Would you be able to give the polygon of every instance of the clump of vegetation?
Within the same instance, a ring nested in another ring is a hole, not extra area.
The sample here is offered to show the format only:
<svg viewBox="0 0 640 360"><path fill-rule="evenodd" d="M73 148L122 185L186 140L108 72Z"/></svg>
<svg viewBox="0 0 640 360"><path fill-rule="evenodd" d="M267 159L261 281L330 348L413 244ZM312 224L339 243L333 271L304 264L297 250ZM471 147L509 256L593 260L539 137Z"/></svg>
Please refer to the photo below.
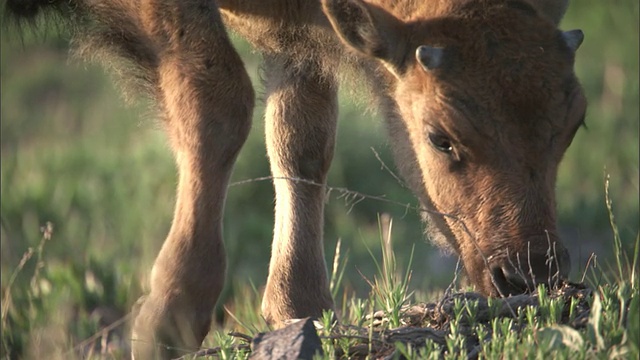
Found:
<svg viewBox="0 0 640 360"><path fill-rule="evenodd" d="M594 265L584 270L592 275L580 283L565 282L552 290L540 285L534 292L505 298L487 298L472 291L454 291L450 288L437 302L411 303L412 294L409 289L410 270L402 275L395 266L393 251L388 237L384 237L382 263L374 280L368 282L372 287L369 299L353 297L346 299L347 305L342 308L342 321L336 322L334 312L328 312L316 322L323 344L325 358L436 359L498 358L541 358L545 357L569 359L622 358L637 358L640 353L640 324L636 319L640 318L640 283L638 279L638 253L640 249L640 236L636 240L632 258L624 251L618 248L620 242L614 239L615 265L617 272L610 273ZM252 336L233 332L226 339L227 349L241 358L247 355ZM217 348L194 355L219 355L222 350ZM333 275L341 273L341 267L334 267ZM333 264L346 264L336 258Z"/></svg>
<svg viewBox="0 0 640 360"><path fill-rule="evenodd" d="M601 358L638 358L640 347L640 299L639 262L640 236L636 238L632 258L623 250L614 219L610 200L608 196L606 200L610 213L614 235L613 244L615 271L607 272L593 265L584 271L592 276L585 282L584 275L581 283L566 282L553 289L548 289L541 285L533 293L501 298L487 298L473 292L454 292L450 288L438 302L408 304L412 294L408 292L409 271L405 277L398 277L388 235L383 246L383 266L372 288L372 301L355 305L352 299L350 309L373 308L372 303L384 309L366 315L367 322L362 321L362 313L357 310L349 312L353 325L323 326L326 341L331 341L336 348L333 354L339 357L360 358L431 358L435 359L486 358L540 358L544 357L580 359Z"/></svg>

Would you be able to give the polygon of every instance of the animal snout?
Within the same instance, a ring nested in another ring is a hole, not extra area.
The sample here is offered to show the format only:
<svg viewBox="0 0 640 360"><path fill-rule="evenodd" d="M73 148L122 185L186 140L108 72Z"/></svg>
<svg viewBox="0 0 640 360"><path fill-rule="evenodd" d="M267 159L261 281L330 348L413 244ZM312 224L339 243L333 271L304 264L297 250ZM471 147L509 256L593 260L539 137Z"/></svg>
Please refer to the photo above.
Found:
<svg viewBox="0 0 640 360"><path fill-rule="evenodd" d="M559 284L568 277L570 266L570 258L567 249L560 245L556 245L555 248L545 252L536 252L518 253L491 265L491 280L499 295L506 296L515 295L535 291L540 284L544 285L551 288Z"/></svg>

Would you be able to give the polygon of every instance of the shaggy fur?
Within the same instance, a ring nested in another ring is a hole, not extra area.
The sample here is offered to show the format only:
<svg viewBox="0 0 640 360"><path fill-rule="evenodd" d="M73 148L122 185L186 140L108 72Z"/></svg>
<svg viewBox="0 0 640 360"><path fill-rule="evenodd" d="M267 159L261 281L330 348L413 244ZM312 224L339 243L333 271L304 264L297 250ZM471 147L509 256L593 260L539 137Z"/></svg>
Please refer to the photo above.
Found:
<svg viewBox="0 0 640 360"><path fill-rule="evenodd" d="M5 13L17 21L32 22L42 13L69 26L79 53L102 59L106 65L122 72L157 102L174 151L180 176L173 224L153 267L150 294L143 299L133 327L133 352L136 359L176 357L182 351L197 348L209 330L212 310L223 286L225 266L221 224L227 185L234 161L247 136L254 103L254 93L242 62L226 35L229 27L246 38L263 54L267 96L266 135L276 195L273 249L263 304L264 318L277 326L287 319L317 316L334 305L329 292L322 243L324 185L333 154L337 115L338 73L346 69L353 88L365 87L385 118L400 172L422 203L434 241L460 254L470 280L486 295L505 295L525 292L537 283L554 284L569 272L569 255L557 236L554 187L559 162L584 117L586 102L573 71L574 54L583 37L579 31L564 33L556 28L567 6L567 1L537 0L217 0L138 0L7 0Z"/></svg>

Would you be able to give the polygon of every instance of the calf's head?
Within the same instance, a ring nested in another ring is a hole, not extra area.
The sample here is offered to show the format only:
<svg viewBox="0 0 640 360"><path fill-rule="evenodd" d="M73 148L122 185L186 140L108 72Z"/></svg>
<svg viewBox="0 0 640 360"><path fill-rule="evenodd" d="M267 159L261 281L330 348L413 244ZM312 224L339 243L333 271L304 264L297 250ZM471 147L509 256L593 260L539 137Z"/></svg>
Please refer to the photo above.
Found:
<svg viewBox="0 0 640 360"><path fill-rule="evenodd" d="M468 276L480 291L488 295L510 295L533 289L538 283L553 284L568 275L570 264L569 256L557 233L554 189L559 162L584 119L586 101L573 70L574 55L582 40L582 32L578 30L563 32L556 28L564 6L546 11L540 2L490 0L480 1L432 1L404 11L401 7L391 11L357 0L324 0L324 10L335 31L345 44L359 52L382 63L389 73L389 129L394 142L398 167L429 213L432 235L461 255ZM439 14L423 8L439 2Z"/></svg>

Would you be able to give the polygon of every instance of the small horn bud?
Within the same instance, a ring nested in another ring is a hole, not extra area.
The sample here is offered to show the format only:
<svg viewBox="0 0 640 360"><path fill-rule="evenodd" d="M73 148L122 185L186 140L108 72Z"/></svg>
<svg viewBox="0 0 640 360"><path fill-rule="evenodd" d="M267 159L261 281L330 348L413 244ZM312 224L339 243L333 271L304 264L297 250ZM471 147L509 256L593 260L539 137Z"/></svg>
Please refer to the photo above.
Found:
<svg viewBox="0 0 640 360"><path fill-rule="evenodd" d="M576 52L582 43L584 39L584 35L582 30L577 29L563 32L562 35L563 38L568 47L574 52Z"/></svg>
<svg viewBox="0 0 640 360"><path fill-rule="evenodd" d="M443 49L430 46L423 45L416 48L416 58L425 71L429 71L439 67L441 65L443 56Z"/></svg>

